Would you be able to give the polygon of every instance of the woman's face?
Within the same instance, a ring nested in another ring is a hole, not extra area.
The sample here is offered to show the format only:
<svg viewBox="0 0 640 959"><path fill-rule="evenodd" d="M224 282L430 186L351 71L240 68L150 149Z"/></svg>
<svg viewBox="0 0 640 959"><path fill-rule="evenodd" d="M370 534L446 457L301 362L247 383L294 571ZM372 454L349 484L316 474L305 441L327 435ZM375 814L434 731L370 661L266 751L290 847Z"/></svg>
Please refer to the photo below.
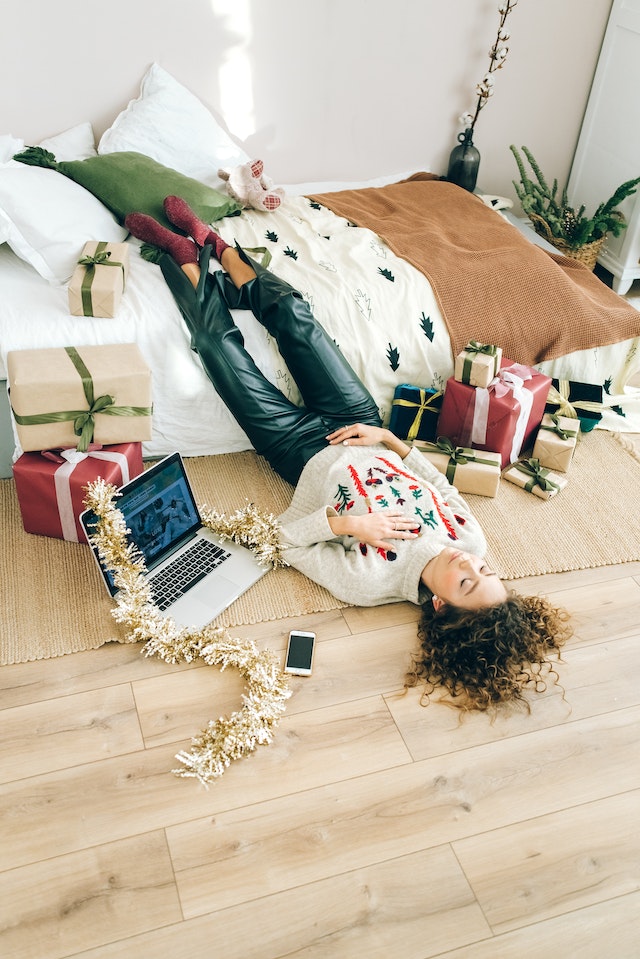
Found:
<svg viewBox="0 0 640 959"><path fill-rule="evenodd" d="M423 582L434 594L434 606L437 610L443 603L466 609L477 609L503 602L507 597L507 590L495 573L487 564L484 559L452 547L446 547L426 565L421 578Z"/></svg>

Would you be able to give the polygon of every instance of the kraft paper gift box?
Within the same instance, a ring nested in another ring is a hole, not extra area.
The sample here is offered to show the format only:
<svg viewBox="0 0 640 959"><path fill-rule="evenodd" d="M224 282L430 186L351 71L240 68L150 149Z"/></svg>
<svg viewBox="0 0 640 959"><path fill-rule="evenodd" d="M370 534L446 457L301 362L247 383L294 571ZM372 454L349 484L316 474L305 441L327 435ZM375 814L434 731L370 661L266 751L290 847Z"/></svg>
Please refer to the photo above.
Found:
<svg viewBox="0 0 640 959"><path fill-rule="evenodd" d="M79 515L83 511L87 484L100 477L118 487L143 472L142 443L136 442L93 449L83 454L75 450L32 452L23 453L13 465L13 474L25 532L77 542L87 542L79 521Z"/></svg>
<svg viewBox="0 0 640 959"><path fill-rule="evenodd" d="M545 411L580 420L581 432L590 432L602 418L603 404L603 387L599 385L566 380L552 379Z"/></svg>
<svg viewBox="0 0 640 959"><path fill-rule="evenodd" d="M129 247L124 243L113 243L90 241L84 245L81 256L69 282L68 290L69 308L70 314L76 316L109 317L115 316L124 291L129 267Z"/></svg>
<svg viewBox="0 0 640 959"><path fill-rule="evenodd" d="M151 372L136 343L94 346L68 347L11 351L6 355L11 404L20 444L24 452L58 448L76 447L82 451L92 442L104 445L150 440L152 431L152 395Z"/></svg>
<svg viewBox="0 0 640 959"><path fill-rule="evenodd" d="M533 449L532 457L538 460L541 466L560 472L568 472L575 450L580 426L580 420L547 413L543 417Z"/></svg>
<svg viewBox="0 0 640 959"><path fill-rule="evenodd" d="M395 389L389 424L389 429L399 438L411 441L416 439L429 440L435 439L437 422L442 402L443 392L402 383Z"/></svg>
<svg viewBox="0 0 640 959"><path fill-rule="evenodd" d="M503 472L503 477L509 481L532 493L542 499L547 500L554 496L567 485L567 478L544 467L534 457L513 464Z"/></svg>
<svg viewBox="0 0 640 959"><path fill-rule="evenodd" d="M447 381L437 428L439 435L446 436L456 445L500 453L503 468L518 459L522 451L533 445L534 435L542 419L551 382L551 378L534 369L504 358L498 375L487 388L477 388L460 382L451 377Z"/></svg>
<svg viewBox="0 0 640 959"><path fill-rule="evenodd" d="M499 452L480 451L462 447L455 447L446 437L439 437L435 443L416 441L413 445L420 450L460 493L471 493L484 496L495 497L498 491L501 477L501 456Z"/></svg>
<svg viewBox="0 0 640 959"><path fill-rule="evenodd" d="M502 358L502 348L491 344L483 344L476 341L470 341L460 353L455 357L454 378L458 381L473 386L486 388L499 371Z"/></svg>

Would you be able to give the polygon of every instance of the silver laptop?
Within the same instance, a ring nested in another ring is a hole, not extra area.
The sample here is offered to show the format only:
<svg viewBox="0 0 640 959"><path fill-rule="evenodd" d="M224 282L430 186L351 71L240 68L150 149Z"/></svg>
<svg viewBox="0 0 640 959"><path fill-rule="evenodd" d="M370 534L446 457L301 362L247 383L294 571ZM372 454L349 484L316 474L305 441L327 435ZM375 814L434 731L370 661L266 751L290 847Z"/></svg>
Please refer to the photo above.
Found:
<svg viewBox="0 0 640 959"><path fill-rule="evenodd" d="M180 625L201 627L207 624L264 575L267 570L259 565L249 550L230 541L222 542L213 532L203 525L181 456L176 452L168 456L122 487L115 504L122 513L132 541L144 557L155 604ZM109 594L115 598L118 592L111 572L101 561L97 550L93 548L93 554ZM79 516L87 537L91 535L99 518L91 510L86 510Z"/></svg>

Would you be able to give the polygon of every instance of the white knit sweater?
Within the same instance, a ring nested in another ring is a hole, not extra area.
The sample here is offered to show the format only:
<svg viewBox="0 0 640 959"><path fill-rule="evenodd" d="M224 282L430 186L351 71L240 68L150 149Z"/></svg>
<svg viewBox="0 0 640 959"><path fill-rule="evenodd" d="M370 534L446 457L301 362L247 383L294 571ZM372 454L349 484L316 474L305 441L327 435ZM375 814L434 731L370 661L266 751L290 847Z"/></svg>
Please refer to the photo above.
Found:
<svg viewBox="0 0 640 959"><path fill-rule="evenodd" d="M453 546L483 556L487 548L484 534L462 497L419 451L413 449L404 460L382 445L370 446L328 446L315 455L305 466L288 509L279 517L284 558L290 565L329 590L336 598L355 605L372 606L406 600L420 604L430 595L421 582L421 574L426 564L446 546ZM391 553L368 546L349 536L335 537L329 525L328 517L346 512L356 515L388 508L400 509L420 526L420 536L415 539L394 541L395 551Z"/></svg>

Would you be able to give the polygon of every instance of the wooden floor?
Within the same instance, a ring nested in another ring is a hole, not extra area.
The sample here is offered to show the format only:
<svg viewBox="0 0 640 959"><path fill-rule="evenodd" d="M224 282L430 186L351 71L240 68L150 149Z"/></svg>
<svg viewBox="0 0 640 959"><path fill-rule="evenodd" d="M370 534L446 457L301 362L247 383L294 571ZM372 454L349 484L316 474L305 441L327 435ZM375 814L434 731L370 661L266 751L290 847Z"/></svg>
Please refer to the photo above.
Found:
<svg viewBox="0 0 640 959"><path fill-rule="evenodd" d="M172 775L176 755L207 722L239 706L240 679L205 666L174 667L140 655L140 647L114 644L90 652L0 669L0 955L5 959L272 959L276 957L506 959L636 959L640 954L640 563L520 581L520 590L545 592L574 613L576 632L560 671L566 695L553 687L533 703L532 713L499 718L493 725L482 715L463 723L444 705L420 706L416 692L402 696L403 672L415 643L416 609L404 604L370 610L353 609L233 630L282 652L291 626L315 629L319 640L313 677L292 680L293 694L273 744L236 763L211 788Z"/></svg>

